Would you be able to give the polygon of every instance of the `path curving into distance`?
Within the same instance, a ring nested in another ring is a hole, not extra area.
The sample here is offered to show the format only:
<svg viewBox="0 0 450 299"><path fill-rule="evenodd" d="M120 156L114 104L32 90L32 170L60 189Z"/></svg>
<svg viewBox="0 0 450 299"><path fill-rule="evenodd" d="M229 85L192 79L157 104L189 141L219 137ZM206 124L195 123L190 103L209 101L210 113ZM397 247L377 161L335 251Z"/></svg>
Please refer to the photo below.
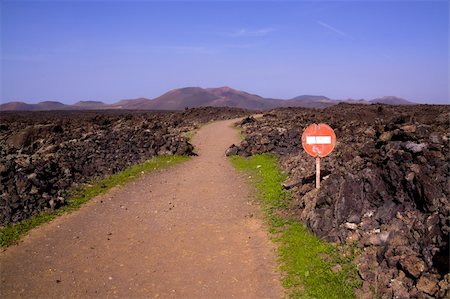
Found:
<svg viewBox="0 0 450 299"><path fill-rule="evenodd" d="M105 194L93 199L78 211L63 216L30 232L19 245L12 246L0 254L0 297L5 298L161 298L280 298L284 295L276 269L275 248L269 239L260 219L257 206L252 205L252 190L241 176L236 173L223 153L230 144L239 142L238 132L230 127L236 120L216 122L202 127L194 137L193 142L199 155L191 160L175 167L145 175L124 187L116 188Z"/></svg>

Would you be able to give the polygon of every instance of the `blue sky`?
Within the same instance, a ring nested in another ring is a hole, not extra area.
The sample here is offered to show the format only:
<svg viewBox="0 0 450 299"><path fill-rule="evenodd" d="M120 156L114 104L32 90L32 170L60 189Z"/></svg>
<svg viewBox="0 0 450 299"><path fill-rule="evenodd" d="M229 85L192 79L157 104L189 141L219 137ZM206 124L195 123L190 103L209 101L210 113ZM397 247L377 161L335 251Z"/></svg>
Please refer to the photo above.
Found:
<svg viewBox="0 0 450 299"><path fill-rule="evenodd" d="M32 103L45 100L58 100L69 104L81 100L100 100L111 103L121 99L143 97L154 98L171 89L188 86L213 87L228 86L267 97L290 98L303 94L324 95L335 99L360 98L370 99L388 95L394 95L418 102L437 103L449 103L449 1L441 1L195 1L170 2L144 1L16 1L0 0L1 77L0 98L2 102L16 100Z"/></svg>

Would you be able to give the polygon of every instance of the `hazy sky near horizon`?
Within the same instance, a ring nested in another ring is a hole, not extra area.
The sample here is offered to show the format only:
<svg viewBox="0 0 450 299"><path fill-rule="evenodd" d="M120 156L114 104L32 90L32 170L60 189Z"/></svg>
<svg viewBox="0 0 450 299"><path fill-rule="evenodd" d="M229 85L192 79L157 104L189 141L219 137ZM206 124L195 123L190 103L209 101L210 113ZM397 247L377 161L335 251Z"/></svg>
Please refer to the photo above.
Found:
<svg viewBox="0 0 450 299"><path fill-rule="evenodd" d="M154 98L171 89L189 86L211 87L228 86L266 97L289 98L304 94L323 95L336 99L359 98L371 99L389 94L424 103L449 103L449 1L263 1L96 1L82 0L40 1L0 0L0 101L25 101L31 103L47 100L56 100L66 103L73 103L80 100L99 100L111 103L121 99L143 97Z"/></svg>

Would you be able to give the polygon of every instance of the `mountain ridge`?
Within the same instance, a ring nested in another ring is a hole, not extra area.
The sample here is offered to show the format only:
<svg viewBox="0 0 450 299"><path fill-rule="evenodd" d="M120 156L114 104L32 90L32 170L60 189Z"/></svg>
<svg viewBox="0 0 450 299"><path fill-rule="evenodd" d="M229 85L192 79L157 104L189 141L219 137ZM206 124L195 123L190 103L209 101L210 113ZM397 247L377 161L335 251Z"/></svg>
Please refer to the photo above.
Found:
<svg viewBox="0 0 450 299"><path fill-rule="evenodd" d="M393 96L385 96L383 97L374 99L368 102L372 103L381 104L400 105L414 105L415 103L409 101L399 97Z"/></svg>
<svg viewBox="0 0 450 299"><path fill-rule="evenodd" d="M60 110L100 110L111 109L134 110L182 110L186 108L192 108L209 106L220 107L233 107L254 110L267 110L282 107L324 108L342 103L357 104L380 104L403 105L413 105L418 104L407 100L393 96L386 96L368 101L363 99L355 100L338 100L319 95L302 95L289 99L283 99L265 98L258 95L234 89L227 86L215 88L185 87L171 90L153 99L149 99L144 97L133 99L124 99L112 104L106 104L100 101L78 101L77 103L70 105L55 101L46 101L35 104L30 104L18 101L4 103L0 105L0 111L37 111Z"/></svg>

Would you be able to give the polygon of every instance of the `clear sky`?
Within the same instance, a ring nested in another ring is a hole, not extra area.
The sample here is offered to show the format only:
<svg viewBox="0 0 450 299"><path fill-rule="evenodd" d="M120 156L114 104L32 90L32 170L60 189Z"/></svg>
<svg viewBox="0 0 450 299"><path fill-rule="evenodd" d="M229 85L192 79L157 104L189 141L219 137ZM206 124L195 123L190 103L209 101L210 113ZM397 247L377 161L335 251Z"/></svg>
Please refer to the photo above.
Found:
<svg viewBox="0 0 450 299"><path fill-rule="evenodd" d="M26 1L0 0L1 70L0 102L19 100L31 103L46 100L57 100L68 104L81 100L100 100L111 103L121 99L143 97L154 98L171 89L189 86L211 87L228 86L267 97L290 98L303 94L324 95L335 99L360 98L371 99L389 94L424 103L449 103L449 1L232 1L68 1Z"/></svg>

